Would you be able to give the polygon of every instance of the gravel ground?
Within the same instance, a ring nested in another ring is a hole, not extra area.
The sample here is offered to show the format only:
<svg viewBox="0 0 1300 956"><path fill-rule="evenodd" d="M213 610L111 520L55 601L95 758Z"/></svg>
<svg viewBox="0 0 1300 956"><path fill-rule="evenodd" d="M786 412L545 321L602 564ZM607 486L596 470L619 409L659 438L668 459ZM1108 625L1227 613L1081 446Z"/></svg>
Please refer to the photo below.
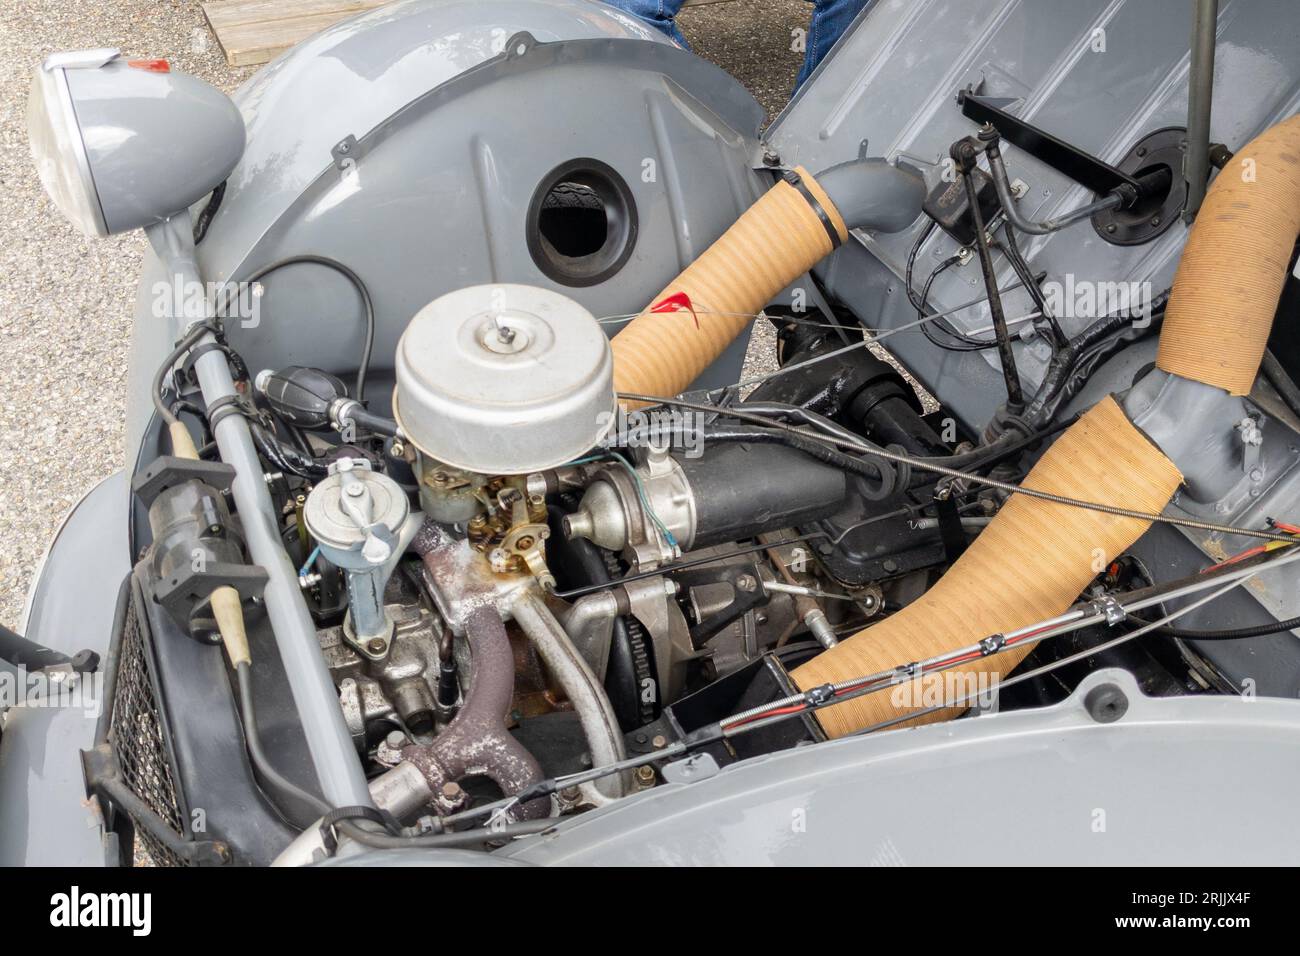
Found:
<svg viewBox="0 0 1300 956"><path fill-rule="evenodd" d="M191 0L6 0L0 7L0 271L0 367L5 370L0 416L0 543L0 622L17 623L31 574L65 511L97 481L123 465L123 417L127 351L134 290L145 245L141 233L103 240L85 238L65 221L45 197L32 166L26 140L25 113L31 71L43 56L57 50L118 45L126 54L166 57L181 69L230 92L253 71L227 67L196 3ZM793 31L806 27L810 6L802 0L733 0L688 8L679 21L696 52L722 66L747 85L772 117L785 104L803 55L792 49ZM773 334L763 322L751 353L751 369L771 364Z"/></svg>
<svg viewBox="0 0 1300 956"><path fill-rule="evenodd" d="M142 233L101 240L84 237L63 219L46 198L33 168L27 144L25 114L31 72L42 57L55 50L115 46L130 54L160 56L226 90L232 90L250 71L227 69L196 3L173 0L6 0L0 7L0 273L0 368L4 369L0 414L0 548L0 622L17 623L32 571L66 510L97 481L123 465L123 416L127 355L134 290L145 246Z"/></svg>

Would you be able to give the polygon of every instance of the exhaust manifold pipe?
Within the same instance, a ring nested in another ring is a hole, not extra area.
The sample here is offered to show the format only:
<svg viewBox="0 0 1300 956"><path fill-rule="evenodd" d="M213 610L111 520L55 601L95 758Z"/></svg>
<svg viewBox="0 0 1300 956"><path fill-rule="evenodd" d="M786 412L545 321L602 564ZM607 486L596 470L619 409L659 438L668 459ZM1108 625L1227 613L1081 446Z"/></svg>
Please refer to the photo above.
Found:
<svg viewBox="0 0 1300 956"><path fill-rule="evenodd" d="M516 795L544 778L539 762L506 729L505 718L511 704L516 666L505 627L498 612L490 606L481 606L468 613L465 628L473 662L470 683L461 708L451 724L429 745L415 744L402 749L402 759L420 771L433 795L439 794L445 785L458 782L469 775L483 775L494 781L506 796ZM537 819L550 814L550 799L542 796L512 809L509 814L516 820Z"/></svg>

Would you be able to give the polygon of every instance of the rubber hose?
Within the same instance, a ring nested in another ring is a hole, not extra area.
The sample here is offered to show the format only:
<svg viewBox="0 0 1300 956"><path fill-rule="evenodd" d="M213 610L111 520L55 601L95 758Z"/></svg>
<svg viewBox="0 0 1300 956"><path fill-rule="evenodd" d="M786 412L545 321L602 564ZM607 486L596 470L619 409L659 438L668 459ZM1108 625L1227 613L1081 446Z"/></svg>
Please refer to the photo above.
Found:
<svg viewBox="0 0 1300 956"><path fill-rule="evenodd" d="M917 217L924 194L923 180L915 172L876 160L862 160L828 169L825 175L836 189L825 188L802 167L795 170L799 186L782 178L612 339L616 391L675 397L691 385L777 294L848 238L849 228L901 229ZM667 299L685 294L691 310L653 311ZM837 207L842 204L853 211L847 222ZM834 193L841 195L839 203L831 201Z"/></svg>
<svg viewBox="0 0 1300 956"><path fill-rule="evenodd" d="M1258 373L1300 225L1300 118L1298 114L1270 128L1241 149L1211 185L1182 253L1166 314L1156 362L1159 369L1223 389L1233 395L1248 395Z"/></svg>
<svg viewBox="0 0 1300 956"><path fill-rule="evenodd" d="M934 588L899 613L851 637L793 672L795 684L804 689L909 663L1062 613L1103 568L1147 529L1145 522L1015 495ZM1162 328L1157 364L1163 370L1238 394L1248 393L1258 372L1300 224L1300 117L1292 117L1255 138L1238 156L1251 160L1252 177L1221 173L1212 187L1183 252ZM1160 512L1182 479L1174 464L1134 426L1110 397L1099 402L1049 448L1024 482L1029 487L1150 512ZM957 697L944 691L945 674L932 674L888 692L869 695L820 711L817 717L830 736L838 736L919 710L929 700ZM1006 674L1029 652L1029 644L954 669L976 677ZM949 719L961 711L953 707L918 718L917 723Z"/></svg>
<svg viewBox="0 0 1300 956"><path fill-rule="evenodd" d="M1063 612L1105 566L1144 533L1148 522L1014 495L947 573L918 600L878 624L850 637L793 672L795 684L802 689L873 673L926 658ZM1033 489L1153 512L1163 509L1182 477L1164 455L1133 427L1113 398L1105 398L1051 445L1023 483ZM942 692L953 671L975 681L1006 673L1030 651L1026 645L919 679L920 683L858 698L818 712L819 721L830 736L840 736L956 695ZM959 711L945 710L918 719L918 723L949 719Z"/></svg>

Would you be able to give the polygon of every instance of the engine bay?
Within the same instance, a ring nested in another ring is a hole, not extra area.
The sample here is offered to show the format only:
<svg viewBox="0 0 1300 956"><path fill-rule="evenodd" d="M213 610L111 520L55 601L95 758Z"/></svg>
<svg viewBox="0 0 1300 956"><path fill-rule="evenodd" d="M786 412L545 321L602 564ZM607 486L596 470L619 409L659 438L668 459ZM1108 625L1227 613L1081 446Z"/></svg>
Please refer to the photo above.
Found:
<svg viewBox="0 0 1300 956"><path fill-rule="evenodd" d="M1170 80L1121 123L1045 124L1032 94L966 47L923 108L876 99L865 124L861 56L829 60L818 81L839 112L792 113L762 135L752 97L689 53L585 18L566 37L520 29L489 57L413 92L356 70L388 98L348 97L328 133L299 115L331 70L327 57L299 51L249 82L238 110L216 91L166 71L145 75L107 50L56 60L38 93L116 129L119 86L203 107L205 151L222 158L158 217L102 186L90 211L101 234L143 227L151 245L139 301L164 322L136 324L129 543L132 562L113 623L106 716L85 759L87 790L103 798L106 828L163 864L311 864L394 850L503 849L780 755L843 752L832 742L1080 705L1091 723L1112 724L1148 699L1295 697L1300 681L1294 560L1300 559L1300 359L1282 319L1296 315L1300 118L1270 106L1240 121L1241 142L1214 143L1196 113L1210 104L1188 79L1187 125L1166 126ZM373 27L371 62L397 61L418 4ZM624 119L617 137L598 122L534 123L550 99ZM873 12L881 39L910 29L893 6ZM770 322L775 354L745 348ZM504 99L513 105L497 126L481 122ZM86 135L88 169L106 162Z"/></svg>

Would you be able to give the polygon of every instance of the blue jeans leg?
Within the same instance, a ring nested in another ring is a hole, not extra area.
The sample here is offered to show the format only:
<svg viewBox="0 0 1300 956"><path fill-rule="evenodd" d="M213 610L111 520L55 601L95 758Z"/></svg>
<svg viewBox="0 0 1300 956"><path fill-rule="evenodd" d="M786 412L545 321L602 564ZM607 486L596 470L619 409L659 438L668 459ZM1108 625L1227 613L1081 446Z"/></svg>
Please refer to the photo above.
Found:
<svg viewBox="0 0 1300 956"><path fill-rule="evenodd" d="M675 23L675 18L683 5L684 0L603 0L611 5L625 11L664 33L684 48L689 49L689 45Z"/></svg>
<svg viewBox="0 0 1300 956"><path fill-rule="evenodd" d="M804 63L798 75L795 86L796 90L804 83L832 47L844 33L858 13L867 5L868 0L813 0L814 6L806 42Z"/></svg>

